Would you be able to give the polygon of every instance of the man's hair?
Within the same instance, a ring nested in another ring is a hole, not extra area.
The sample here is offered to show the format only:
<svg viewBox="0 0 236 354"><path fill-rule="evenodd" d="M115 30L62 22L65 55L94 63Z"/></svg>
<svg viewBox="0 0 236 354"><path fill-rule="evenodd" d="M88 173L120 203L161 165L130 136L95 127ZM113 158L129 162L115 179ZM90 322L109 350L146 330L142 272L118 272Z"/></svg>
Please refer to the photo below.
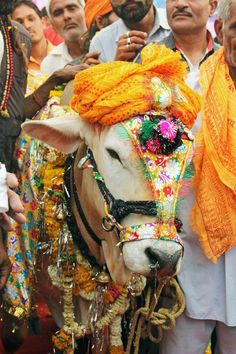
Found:
<svg viewBox="0 0 236 354"><path fill-rule="evenodd" d="M33 1L29 0L17 0L17 1L14 6L12 12L18 7L22 5L28 6L29 7L35 11L37 15L41 18L42 17L41 12L38 7Z"/></svg>
<svg viewBox="0 0 236 354"><path fill-rule="evenodd" d="M219 17L222 21L224 23L229 19L230 15L231 6L234 4L236 4L236 0L220 0L219 7Z"/></svg>
<svg viewBox="0 0 236 354"><path fill-rule="evenodd" d="M41 17L48 17L48 15L46 7L44 6L41 10Z"/></svg>
<svg viewBox="0 0 236 354"><path fill-rule="evenodd" d="M48 0L46 6L47 12L49 17L51 17L50 8L50 7L52 0ZM85 3L85 1L83 0L77 0L77 1L84 9ZM100 0L96 0L98 1Z"/></svg>

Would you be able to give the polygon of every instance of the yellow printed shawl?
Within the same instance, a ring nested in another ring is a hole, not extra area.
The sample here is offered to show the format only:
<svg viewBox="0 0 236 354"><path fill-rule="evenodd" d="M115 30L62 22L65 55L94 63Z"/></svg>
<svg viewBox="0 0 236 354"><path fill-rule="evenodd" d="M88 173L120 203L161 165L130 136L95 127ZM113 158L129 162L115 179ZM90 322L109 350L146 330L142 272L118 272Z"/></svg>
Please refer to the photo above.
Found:
<svg viewBox="0 0 236 354"><path fill-rule="evenodd" d="M199 236L201 245L207 257L215 263L219 257L236 244L236 90L233 82L229 74L229 70L224 58L224 50L222 48L217 52L204 63L201 68L201 84L203 97L202 108L202 126L197 138L195 161L196 176L195 180L196 194L196 203L193 209L192 216L192 226Z"/></svg>

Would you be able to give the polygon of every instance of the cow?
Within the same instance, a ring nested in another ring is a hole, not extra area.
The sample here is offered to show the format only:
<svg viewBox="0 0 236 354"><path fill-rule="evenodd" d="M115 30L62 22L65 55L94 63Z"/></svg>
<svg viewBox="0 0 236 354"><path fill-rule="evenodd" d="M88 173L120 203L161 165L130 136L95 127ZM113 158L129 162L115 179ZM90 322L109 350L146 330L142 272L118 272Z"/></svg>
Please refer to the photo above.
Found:
<svg viewBox="0 0 236 354"><path fill-rule="evenodd" d="M77 151L71 160L69 168L70 172L66 190L69 195L69 207L76 223L89 250L100 266L105 265L113 281L121 285L127 284L132 274L137 274L147 277L154 275L159 279L172 277L179 271L183 250L183 246L177 234L174 216L176 197L186 167L190 161L192 154L192 136L190 132L181 122L175 121L176 127L184 137L171 154L163 155L158 154L154 166L153 161L145 162L145 155L140 162L140 154L135 146L133 139L129 136L132 126L142 129L142 124L150 120L152 113L139 117L134 117L126 122L106 127L97 124L93 125L84 121L77 116L55 118L45 121L38 121L26 122L22 128L30 135L43 141L66 154L70 154ZM149 179L145 174L152 173L153 168L159 168L159 180L155 181L156 191L150 188ZM89 310L89 303L85 312L83 302L83 313L80 307L80 315L77 320L86 323ZM156 238L153 234L153 227L162 225L163 234ZM156 196L162 193L167 197L164 203L157 206ZM59 326L63 327L63 319L58 317L58 308L54 316ZM167 164L170 168L170 175L165 172ZM164 124L165 118L161 116L157 118ZM78 242L77 235L73 236L76 245ZM162 220L157 220L157 215L162 215ZM166 194L162 191L166 184ZM169 232L175 233L174 237Z"/></svg>
<svg viewBox="0 0 236 354"><path fill-rule="evenodd" d="M155 92L156 98L152 109L137 113L112 125L103 125L98 122L91 123L75 112L70 116L24 122L23 128L31 137L41 140L70 157L66 160L64 188L67 209L66 218L59 240L60 254L56 261L49 256L44 261L42 270L39 275L39 286L46 296L56 322L61 329L54 339L55 346L69 354L73 352L75 339L92 335L93 351L104 353L122 353L121 328L121 321L130 304L130 299L144 292L146 299L145 306L132 312L132 325L127 346L128 354L133 343L138 354L140 336L145 323L158 323L157 318L152 316L155 311L156 301L164 284L179 271L183 250L183 246L180 238L181 222L175 216L177 200L185 177L185 171L191 159L193 138L180 111L190 106L177 87L172 85L173 90L163 83L163 77L155 72L150 81L150 92ZM87 279L91 287L88 291L79 283L77 296L73 293L75 277L82 277ZM181 109L167 110L173 100L172 93L180 105ZM172 62L167 71L171 79L171 71L181 73ZM75 247L74 252L76 258L70 257L70 243L71 239ZM137 63L130 67L132 71L143 69ZM196 103L191 113L193 117L199 106L196 98ZM150 293L145 284L151 280ZM47 287L49 276L53 286ZM136 327L138 337L133 341ZM148 73L151 65L156 65L147 63ZM131 85L131 94L136 93ZM149 337L153 338L148 326ZM172 54L168 53L168 58L172 59ZM153 55L146 55L150 59ZM61 263L62 258L67 260Z"/></svg>

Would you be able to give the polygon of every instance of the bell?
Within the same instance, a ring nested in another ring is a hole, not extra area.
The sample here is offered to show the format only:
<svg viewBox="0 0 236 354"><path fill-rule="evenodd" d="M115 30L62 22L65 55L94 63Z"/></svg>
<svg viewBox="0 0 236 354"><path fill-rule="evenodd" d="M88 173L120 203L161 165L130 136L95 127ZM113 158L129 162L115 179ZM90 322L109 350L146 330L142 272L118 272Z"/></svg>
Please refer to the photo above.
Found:
<svg viewBox="0 0 236 354"><path fill-rule="evenodd" d="M104 284L104 285L109 283L111 280L111 278L109 274L103 270L101 272L97 273L95 277L95 281L100 284Z"/></svg>
<svg viewBox="0 0 236 354"><path fill-rule="evenodd" d="M57 213L56 212L56 217L58 221L64 221L66 217L66 215L64 211L62 210L60 211Z"/></svg>
<svg viewBox="0 0 236 354"><path fill-rule="evenodd" d="M63 222L64 221L66 217L66 213L64 209L62 204L57 204L57 205L53 207L53 210L56 218L59 222Z"/></svg>

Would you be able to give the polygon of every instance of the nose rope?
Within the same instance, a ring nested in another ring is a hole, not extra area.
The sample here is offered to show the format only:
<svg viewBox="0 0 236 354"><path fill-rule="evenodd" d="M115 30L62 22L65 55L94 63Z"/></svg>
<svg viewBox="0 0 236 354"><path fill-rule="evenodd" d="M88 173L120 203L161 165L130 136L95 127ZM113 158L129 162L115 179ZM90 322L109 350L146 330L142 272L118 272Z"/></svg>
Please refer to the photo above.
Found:
<svg viewBox="0 0 236 354"><path fill-rule="evenodd" d="M163 336L163 330L170 330L174 328L177 317L181 315L185 308L185 298L183 293L176 279L172 278L162 278L159 282L157 289L151 301L152 293L151 286L148 287L147 292L145 299L145 306L140 308L136 311L132 321L131 327L126 350L126 354L130 354L131 352L132 346L134 346L133 354L138 354L139 350L139 346L140 340L142 336L148 337L153 343L158 344L162 340ZM157 311L155 311L156 306L160 297L162 291L165 285L168 285L170 288L170 295L172 299L175 299L175 302L172 308L161 308ZM152 331L153 327L156 327L157 333L156 337L153 336Z"/></svg>

